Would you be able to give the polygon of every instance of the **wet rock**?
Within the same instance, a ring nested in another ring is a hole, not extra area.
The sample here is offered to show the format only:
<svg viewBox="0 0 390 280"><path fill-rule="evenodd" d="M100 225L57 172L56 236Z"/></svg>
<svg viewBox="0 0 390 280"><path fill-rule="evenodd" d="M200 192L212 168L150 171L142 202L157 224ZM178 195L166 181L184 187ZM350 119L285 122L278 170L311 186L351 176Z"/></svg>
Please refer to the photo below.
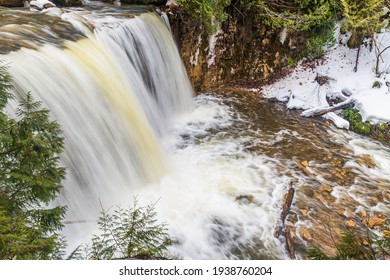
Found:
<svg viewBox="0 0 390 280"><path fill-rule="evenodd" d="M390 229L386 229L382 231L382 237L386 238L390 238Z"/></svg>
<svg viewBox="0 0 390 280"><path fill-rule="evenodd" d="M329 81L333 81L333 82L336 80L328 76L321 74L317 73L317 75L315 79L316 82L321 86L327 83L329 83Z"/></svg>
<svg viewBox="0 0 390 280"><path fill-rule="evenodd" d="M329 193L333 191L333 188L331 186L327 185L323 185L317 189L319 190L317 191L322 192L327 192Z"/></svg>
<svg viewBox="0 0 390 280"><path fill-rule="evenodd" d="M321 203L326 204L326 200L325 199L320 193L316 192L314 195L314 197L320 201Z"/></svg>
<svg viewBox="0 0 390 280"><path fill-rule="evenodd" d="M356 174L349 168L334 168L329 171L332 176L332 178L328 180L330 180L342 186L351 186L354 182ZM327 178L329 177L328 175Z"/></svg>
<svg viewBox="0 0 390 280"><path fill-rule="evenodd" d="M301 209L299 210L302 215L307 216L308 216L308 214L309 210L306 208Z"/></svg>
<svg viewBox="0 0 390 280"><path fill-rule="evenodd" d="M343 162L341 160L335 159L329 164L332 166L337 167L341 167L343 166Z"/></svg>
<svg viewBox="0 0 390 280"><path fill-rule="evenodd" d="M307 164L306 166L300 162L295 162L299 169L306 175L313 178L315 177L314 174L313 174L306 168Z"/></svg>
<svg viewBox="0 0 390 280"><path fill-rule="evenodd" d="M336 199L330 194L333 190L329 185L324 185L319 188L318 189L314 195L315 199L316 198L324 204L326 204L326 202L335 202Z"/></svg>
<svg viewBox="0 0 390 280"><path fill-rule="evenodd" d="M342 216L346 217L347 218L354 218L356 216L351 210L347 209L339 209L337 212Z"/></svg>
<svg viewBox="0 0 390 280"><path fill-rule="evenodd" d="M341 148L340 148L339 152L344 155L353 155L353 151L344 147L343 147Z"/></svg>
<svg viewBox="0 0 390 280"><path fill-rule="evenodd" d="M302 227L301 229L300 227L300 235L304 240L308 240L309 241L313 239L313 238L310 232L306 229Z"/></svg>
<svg viewBox="0 0 390 280"><path fill-rule="evenodd" d="M327 180L332 180L333 177L332 174L328 173L324 174L323 173L322 177Z"/></svg>
<svg viewBox="0 0 390 280"><path fill-rule="evenodd" d="M359 164L363 166L365 166L369 168L373 168L377 167L376 163L370 155L366 154L365 154L361 156L355 161Z"/></svg>
<svg viewBox="0 0 390 280"><path fill-rule="evenodd" d="M363 210L361 211L359 212L361 213L359 213L361 217L367 217L367 212Z"/></svg>
<svg viewBox="0 0 390 280"><path fill-rule="evenodd" d="M77 6L82 6L82 0L51 0L54 4L60 7L64 7Z"/></svg>
<svg viewBox="0 0 390 280"><path fill-rule="evenodd" d="M22 0L0 0L0 6L7 7L22 7L24 6L24 2L26 1Z"/></svg>
<svg viewBox="0 0 390 280"><path fill-rule="evenodd" d="M382 218L375 216L371 217L370 217L364 220L363 221L364 224L370 228L379 227L383 226L385 224L386 220L385 218Z"/></svg>
<svg viewBox="0 0 390 280"><path fill-rule="evenodd" d="M252 195L240 195L236 197L236 201L237 201L244 204L249 204L253 203L254 199L254 196Z"/></svg>
<svg viewBox="0 0 390 280"><path fill-rule="evenodd" d="M184 13L169 13L170 20L174 36L178 44L181 55L191 81L197 91L214 90L229 84L239 84L251 87L271 82L292 70L288 66L288 58L295 57L306 47L303 38L303 33L292 33L286 38L285 45L276 39L280 31L264 25L256 24L255 15L249 11L244 13L239 9L228 9L229 19L223 23L218 33L208 37L204 28L200 28L200 24L189 15ZM290 48L293 43L294 49Z"/></svg>
<svg viewBox="0 0 390 280"><path fill-rule="evenodd" d="M352 220L348 220L344 222L345 226L348 228L356 228L357 226L357 224Z"/></svg>

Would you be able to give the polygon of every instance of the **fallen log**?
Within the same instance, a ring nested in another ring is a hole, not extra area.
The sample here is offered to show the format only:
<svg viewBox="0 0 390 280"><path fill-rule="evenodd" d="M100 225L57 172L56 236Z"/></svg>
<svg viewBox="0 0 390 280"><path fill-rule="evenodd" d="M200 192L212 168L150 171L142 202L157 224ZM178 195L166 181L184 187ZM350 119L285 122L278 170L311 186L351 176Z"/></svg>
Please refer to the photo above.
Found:
<svg viewBox="0 0 390 280"><path fill-rule="evenodd" d="M295 252L294 243L291 232L291 228L290 227L286 227L285 232L284 230L284 234L286 241L286 247L288 252L291 259L296 259Z"/></svg>
<svg viewBox="0 0 390 280"><path fill-rule="evenodd" d="M343 102L337 104L333 106L329 106L324 108L315 108L306 110L301 113L301 116L308 117L312 117L319 116L341 109L345 109L355 102L355 100L351 98L349 98Z"/></svg>
<svg viewBox="0 0 390 280"><path fill-rule="evenodd" d="M293 198L295 193L295 189L291 186L290 187L287 194L286 195L282 211L281 216L282 224L286 223L285 222L285 220L290 210Z"/></svg>
<svg viewBox="0 0 390 280"><path fill-rule="evenodd" d="M286 195L285 196L282 210L281 215L281 221L280 225L276 231L275 233L275 237L277 238L284 233L285 223L286 218L290 210L293 198L295 193L295 189L292 187L292 183L290 183L290 187Z"/></svg>
<svg viewBox="0 0 390 280"><path fill-rule="evenodd" d="M291 228L287 226L286 228L285 223L286 219L291 207L295 192L295 190L292 186L292 183L290 183L290 187L288 191L285 196L282 210L280 218L281 219L281 223L275 233L275 237L277 238L281 235L283 235L286 241L286 248L289 253L291 259L296 259L295 254L294 243L291 232Z"/></svg>

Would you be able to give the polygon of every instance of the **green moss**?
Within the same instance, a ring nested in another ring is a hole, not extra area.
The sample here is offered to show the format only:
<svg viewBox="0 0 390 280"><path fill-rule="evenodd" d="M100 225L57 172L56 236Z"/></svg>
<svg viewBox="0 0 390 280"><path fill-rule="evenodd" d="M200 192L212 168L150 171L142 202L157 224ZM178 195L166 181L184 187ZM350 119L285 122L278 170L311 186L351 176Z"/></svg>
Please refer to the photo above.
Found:
<svg viewBox="0 0 390 280"><path fill-rule="evenodd" d="M377 125L378 130L381 131L385 131L389 128L388 127L387 123L381 123Z"/></svg>
<svg viewBox="0 0 390 280"><path fill-rule="evenodd" d="M358 110L352 107L345 109L342 113L343 117L350 122L350 129L355 132L361 134L366 135L370 134L370 133L372 129L372 125L368 122L362 122L362 118Z"/></svg>
<svg viewBox="0 0 390 280"><path fill-rule="evenodd" d="M390 144L390 128L389 124L385 123L379 123L373 127L371 134L372 137L377 140L384 143Z"/></svg>
<svg viewBox="0 0 390 280"><path fill-rule="evenodd" d="M287 60L288 65L292 67L298 66L297 65L300 59L300 57L294 57L296 58L290 57L288 57Z"/></svg>
<svg viewBox="0 0 390 280"><path fill-rule="evenodd" d="M382 84L378 81L375 81L373 84L372 88L380 88Z"/></svg>

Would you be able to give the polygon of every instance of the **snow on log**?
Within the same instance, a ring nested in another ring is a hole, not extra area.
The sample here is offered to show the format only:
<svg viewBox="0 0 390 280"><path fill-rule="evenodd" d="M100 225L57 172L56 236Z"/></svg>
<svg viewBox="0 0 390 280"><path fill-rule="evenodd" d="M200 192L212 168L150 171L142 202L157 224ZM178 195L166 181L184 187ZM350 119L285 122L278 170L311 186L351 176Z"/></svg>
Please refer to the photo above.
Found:
<svg viewBox="0 0 390 280"><path fill-rule="evenodd" d="M351 97L344 101L337 104L333 106L324 107L308 109L302 112L300 116L309 117L321 116L328 113L333 112L340 109L344 109L355 102L355 99Z"/></svg>

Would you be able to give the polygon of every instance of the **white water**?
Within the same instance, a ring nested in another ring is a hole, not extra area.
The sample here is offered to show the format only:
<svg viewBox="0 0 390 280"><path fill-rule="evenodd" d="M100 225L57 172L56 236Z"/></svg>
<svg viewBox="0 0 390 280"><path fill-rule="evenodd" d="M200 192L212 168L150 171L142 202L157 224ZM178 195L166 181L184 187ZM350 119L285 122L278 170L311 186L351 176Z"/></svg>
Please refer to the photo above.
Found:
<svg viewBox="0 0 390 280"><path fill-rule="evenodd" d="M87 221L68 225L65 230L71 250L77 245L90 240L101 205L106 209L116 204L129 205L135 195L141 204L155 203L160 220L168 222L170 233L180 242L171 248L172 252L184 258L205 259L244 258L285 258L284 249L280 241L272 237L279 215L282 194L288 178L279 177L274 173L272 160L265 157L257 157L244 151L242 143L225 136L223 131L212 137L208 136L210 130L221 130L231 127L233 112L213 98L206 96L197 99L195 105L191 99L192 89L171 36L163 21L154 14L144 14L133 19L117 19L82 15L97 25L94 34L88 32L87 37L76 42L64 41L64 49L46 43L35 50L23 49L1 57L10 64L10 71L14 79L14 94L19 97L29 91L51 111L52 115L62 126L66 143L62 161L68 172L59 203L68 205L67 221Z"/></svg>

